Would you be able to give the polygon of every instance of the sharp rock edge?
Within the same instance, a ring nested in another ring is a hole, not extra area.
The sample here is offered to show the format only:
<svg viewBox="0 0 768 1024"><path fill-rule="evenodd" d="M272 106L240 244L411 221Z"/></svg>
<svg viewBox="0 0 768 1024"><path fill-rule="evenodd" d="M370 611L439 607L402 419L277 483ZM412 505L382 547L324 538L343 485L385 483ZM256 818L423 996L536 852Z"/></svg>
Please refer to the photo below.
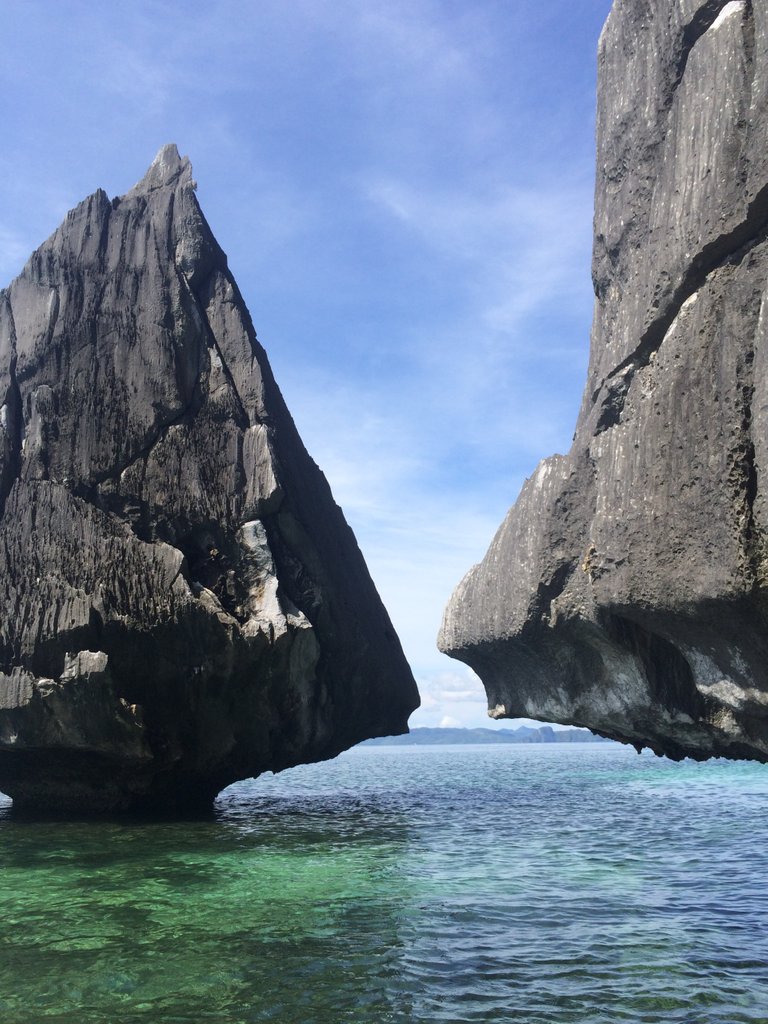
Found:
<svg viewBox="0 0 768 1024"><path fill-rule="evenodd" d="M570 453L545 460L526 484L482 562L466 575L446 608L438 645L472 667L483 677L493 717L517 715L582 726L673 758L723 756L768 761L768 563L766 554L768 442L768 149L768 7L748 0L667 0L651 5L615 0L599 44L598 137L593 278L597 298L586 390Z"/></svg>
<svg viewBox="0 0 768 1024"><path fill-rule="evenodd" d="M126 196L111 200L100 190L76 207L0 297L0 787L19 809L99 812L129 810L174 813L210 807L218 790L238 779L330 757L364 738L407 731L407 717L419 701L415 683L357 546L320 470L306 453L275 382L225 258L198 207L190 164L172 144L162 149L144 177Z"/></svg>

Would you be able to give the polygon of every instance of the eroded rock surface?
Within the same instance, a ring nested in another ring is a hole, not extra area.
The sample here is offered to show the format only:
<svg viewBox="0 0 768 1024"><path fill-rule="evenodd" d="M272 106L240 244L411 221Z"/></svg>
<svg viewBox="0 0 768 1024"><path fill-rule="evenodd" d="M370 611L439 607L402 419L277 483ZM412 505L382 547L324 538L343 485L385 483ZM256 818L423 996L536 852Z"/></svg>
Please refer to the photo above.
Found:
<svg viewBox="0 0 768 1024"><path fill-rule="evenodd" d="M168 145L129 194L112 201L100 190L76 207L0 298L0 788L20 807L93 810L134 809L184 810L209 805L218 791L234 780L333 755L367 737L403 732L418 698L411 672L352 535L320 471L307 454L287 411L234 280L197 204L189 161Z"/></svg>
<svg viewBox="0 0 768 1024"><path fill-rule="evenodd" d="M768 273L768 5L746 0L615 0L599 44L598 144L593 278L597 298L587 385L571 452L545 460L526 484L483 560L461 582L446 611L439 641L441 648L472 666L484 679L492 716L525 716L574 724L675 757L720 755L768 760L768 624L766 540L768 528L768 320L765 310Z"/></svg>

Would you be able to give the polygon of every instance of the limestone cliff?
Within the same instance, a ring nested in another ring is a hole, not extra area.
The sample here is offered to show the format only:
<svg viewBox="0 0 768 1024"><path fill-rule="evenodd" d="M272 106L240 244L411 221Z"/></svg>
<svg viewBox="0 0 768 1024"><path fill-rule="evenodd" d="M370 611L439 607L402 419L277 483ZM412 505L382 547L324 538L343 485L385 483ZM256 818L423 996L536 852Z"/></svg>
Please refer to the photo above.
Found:
<svg viewBox="0 0 768 1024"><path fill-rule="evenodd" d="M220 789L237 779L333 755L366 737L402 732L418 698L412 676L352 535L320 471L306 453L278 389L238 289L196 201L189 162L167 145L139 184L118 200L98 191L76 207L0 298L0 788L20 807L95 810L154 808L169 811L208 806Z"/></svg>
<svg viewBox="0 0 768 1024"><path fill-rule="evenodd" d="M492 716L525 716L578 725L675 757L720 755L768 760L768 485L768 318L765 311L768 277L768 6L761 0L616 0L599 42L598 142L593 276L596 302L587 385L571 452L545 460L528 480L482 562L461 582L446 611L439 642L442 649L474 667L485 682Z"/></svg>

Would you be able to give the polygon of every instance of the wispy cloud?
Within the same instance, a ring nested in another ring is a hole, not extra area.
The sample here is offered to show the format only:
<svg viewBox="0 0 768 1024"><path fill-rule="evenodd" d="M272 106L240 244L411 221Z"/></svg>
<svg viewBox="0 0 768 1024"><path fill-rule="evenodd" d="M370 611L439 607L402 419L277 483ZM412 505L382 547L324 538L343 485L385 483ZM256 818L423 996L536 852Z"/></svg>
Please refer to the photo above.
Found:
<svg viewBox="0 0 768 1024"><path fill-rule="evenodd" d="M422 674L417 677L423 706L412 715L409 724L411 728L428 727L514 728L520 725L536 725L541 724L526 718L495 720L488 718L486 696L481 682L475 674L466 666L456 664L456 668Z"/></svg>
<svg viewBox="0 0 768 1024"><path fill-rule="evenodd" d="M362 185L370 200L397 220L416 242L442 261L460 267L460 275L478 334L485 339L503 339L516 353L537 348L531 335L518 332L526 317L555 301L560 309L582 308L589 285L588 263L592 200L590 178L573 184L558 178L542 185L501 186L482 196L418 189L401 182L379 180Z"/></svg>
<svg viewBox="0 0 768 1024"><path fill-rule="evenodd" d="M435 638L444 605L457 581L483 554L506 509L540 457L568 446L583 381L591 300L589 274L592 72L573 61L590 60L608 0L574 11L565 0L536 4L446 3L441 0L260 0L256 5L234 0L144 0L101 8L95 20L91 4L12 0L4 14L5 55L0 74L6 105L0 175L0 272L7 281L71 206L99 186L117 195L139 178L160 145L173 139L192 159L203 208L229 259L306 445L325 472L355 532L422 686L427 720L485 721L484 696L478 680L435 651Z"/></svg>
<svg viewBox="0 0 768 1024"><path fill-rule="evenodd" d="M418 247L420 254L451 282L451 316L433 309L430 323L407 328L396 341L387 374L356 379L354 387L315 366L311 389L285 366L289 400L305 438L357 533L377 583L416 670L426 672L443 660L434 647L444 605L464 573L482 556L505 512L541 457L567 448L576 413L586 352L586 308L590 303L588 276L589 195L585 187L500 188L478 197L380 180L365 187L368 200L403 228L404 246ZM544 345L540 320L549 317L554 306L558 312L551 333L566 324L571 335L549 337ZM562 387L563 375L570 375L570 393ZM445 696L442 702L465 703Z"/></svg>
<svg viewBox="0 0 768 1024"><path fill-rule="evenodd" d="M444 459L446 453L433 451L429 436L421 436L409 413L393 409L390 416L384 416L382 396L374 390L344 391L328 381L322 391L296 389L289 400L300 430L312 454L329 480L335 497L355 531L380 594L386 604L411 663L417 671L449 661L436 651L436 638L446 600L461 576L482 556L512 495L500 492L491 503L487 496L452 485L448 491L437 458Z"/></svg>

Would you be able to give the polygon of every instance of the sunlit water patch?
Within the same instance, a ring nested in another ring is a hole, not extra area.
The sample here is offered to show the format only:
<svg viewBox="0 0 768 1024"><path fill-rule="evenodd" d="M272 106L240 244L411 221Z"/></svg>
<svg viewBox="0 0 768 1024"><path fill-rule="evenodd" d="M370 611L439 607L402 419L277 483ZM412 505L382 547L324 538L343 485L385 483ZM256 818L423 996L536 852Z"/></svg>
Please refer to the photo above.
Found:
<svg viewBox="0 0 768 1024"><path fill-rule="evenodd" d="M684 1024L768 1024L768 820L768 766L719 762L677 765L615 745L413 748L358 748L331 762L233 786L221 796L213 820L182 823L40 823L15 820L0 807L2 882L0 889L0 1020L9 1024L183 1022L318 1024L430 1021L532 1024Z"/></svg>

